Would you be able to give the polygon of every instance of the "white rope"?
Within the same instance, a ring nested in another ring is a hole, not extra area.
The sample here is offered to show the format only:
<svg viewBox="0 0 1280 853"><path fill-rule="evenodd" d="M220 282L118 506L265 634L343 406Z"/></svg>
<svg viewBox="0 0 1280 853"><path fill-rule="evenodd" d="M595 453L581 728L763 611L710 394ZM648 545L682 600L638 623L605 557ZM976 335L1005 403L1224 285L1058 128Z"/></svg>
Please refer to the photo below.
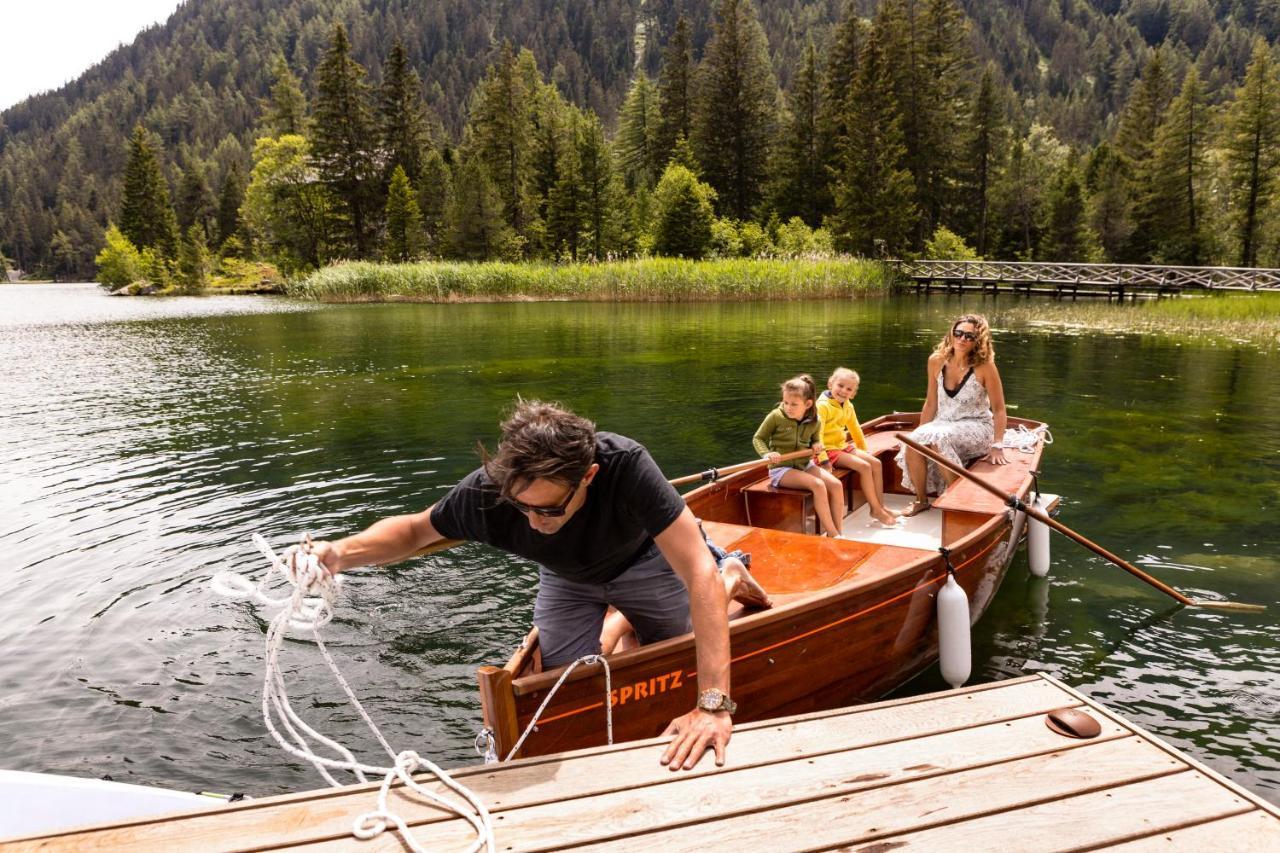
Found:
<svg viewBox="0 0 1280 853"><path fill-rule="evenodd" d="M513 759L529 735L536 730L536 724L551 700L570 674L581 664L601 663L605 673L605 696L607 743L613 745L611 670L607 659L601 655L586 655L572 662L561 675L542 702L524 731L504 760L509 761Z"/></svg>
<svg viewBox="0 0 1280 853"><path fill-rule="evenodd" d="M374 838L393 824L410 850L423 853L404 821L390 810L386 802L392 783L397 779L431 802L464 818L475 830L478 838L466 851L497 851L490 814L477 796L435 764L412 751L394 752L341 674L321 638L319 630L333 618L333 604L340 589L340 578L330 575L310 550L310 537L304 537L302 545L289 551L283 561L257 533L252 539L275 571L279 572L293 589L289 595L274 598L264 591L267 579L256 585L235 573L225 572L215 575L210 586L218 593L281 609L268 626L262 708L265 726L282 749L297 758L310 762L332 786L340 786L329 770L351 771L361 783L366 781L365 773L384 775L375 810L356 817L352 834L363 840ZM311 630L317 647L347 697L394 763L386 768L357 761L349 749L312 728L291 707L278 659L287 629ZM449 799L418 784L411 775L419 769L429 771L464 802ZM340 760L317 755L308 738L339 754ZM288 737L277 728L276 718Z"/></svg>
<svg viewBox="0 0 1280 853"><path fill-rule="evenodd" d="M1016 426L1007 428L1001 441L1007 449L1015 449L1028 454L1034 453L1039 443L1042 439L1046 446L1052 444L1054 440L1047 424L1041 424L1033 429L1029 429L1024 423Z"/></svg>

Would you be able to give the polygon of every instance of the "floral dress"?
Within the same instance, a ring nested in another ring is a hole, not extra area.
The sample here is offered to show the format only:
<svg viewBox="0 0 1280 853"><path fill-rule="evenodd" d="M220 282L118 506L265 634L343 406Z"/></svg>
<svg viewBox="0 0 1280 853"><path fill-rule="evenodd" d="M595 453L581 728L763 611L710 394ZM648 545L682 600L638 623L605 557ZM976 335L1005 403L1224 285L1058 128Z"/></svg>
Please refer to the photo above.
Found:
<svg viewBox="0 0 1280 853"><path fill-rule="evenodd" d="M947 459L961 466L987 454L994 439L994 419L987 390L974 376L974 369L970 368L956 389L948 390L945 385L945 364L937 375L937 409L934 419L913 431L909 436L915 441L930 446ZM927 460L927 494L939 494L946 488L946 480L940 467L935 463ZM899 451L896 461L903 474L903 487L914 491L906 465L904 445Z"/></svg>

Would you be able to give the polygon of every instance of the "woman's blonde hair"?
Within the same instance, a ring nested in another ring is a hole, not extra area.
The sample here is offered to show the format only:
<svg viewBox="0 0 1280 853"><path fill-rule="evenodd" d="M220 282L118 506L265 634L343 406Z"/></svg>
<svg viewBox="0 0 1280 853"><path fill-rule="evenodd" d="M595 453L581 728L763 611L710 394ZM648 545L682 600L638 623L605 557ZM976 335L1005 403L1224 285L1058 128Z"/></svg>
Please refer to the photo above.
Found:
<svg viewBox="0 0 1280 853"><path fill-rule="evenodd" d="M977 338L969 356L969 366L978 366L986 363L994 358L994 348L991 338L989 324L984 315L974 314L965 314L954 321L934 351L934 355L940 355L947 361L954 355L955 347L954 329L962 323L970 323L974 325Z"/></svg>

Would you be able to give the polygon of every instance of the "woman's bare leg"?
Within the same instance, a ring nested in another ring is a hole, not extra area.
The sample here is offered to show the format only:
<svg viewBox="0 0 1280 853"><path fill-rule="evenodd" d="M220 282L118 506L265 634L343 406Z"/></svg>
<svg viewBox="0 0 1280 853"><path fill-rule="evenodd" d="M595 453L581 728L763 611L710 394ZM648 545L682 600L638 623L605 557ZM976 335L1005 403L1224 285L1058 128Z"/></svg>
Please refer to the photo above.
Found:
<svg viewBox="0 0 1280 853"><path fill-rule="evenodd" d="M906 516L914 515L927 509L929 505L927 494L927 465L925 457L908 446L905 451L908 473L913 485L915 493L914 503L902 514Z"/></svg>

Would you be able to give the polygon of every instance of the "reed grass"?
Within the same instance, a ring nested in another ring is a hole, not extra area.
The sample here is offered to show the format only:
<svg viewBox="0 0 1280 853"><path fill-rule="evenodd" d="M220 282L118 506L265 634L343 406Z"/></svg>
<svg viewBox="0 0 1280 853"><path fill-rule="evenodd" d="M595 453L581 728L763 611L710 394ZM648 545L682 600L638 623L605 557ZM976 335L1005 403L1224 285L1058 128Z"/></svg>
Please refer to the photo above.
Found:
<svg viewBox="0 0 1280 853"><path fill-rule="evenodd" d="M1268 349L1280 347L1280 293L1216 293L1204 295L1186 295L1171 299L1148 300L1120 305L1109 303L1030 303L1003 310L999 313L1001 323L1025 323L1034 325L1160 335L1191 336L1257 344Z"/></svg>
<svg viewBox="0 0 1280 853"><path fill-rule="evenodd" d="M852 258L816 259L734 259L695 261L672 258L652 258L580 264L423 262L403 264L346 262L326 267L288 285L290 296L324 302L412 301L435 302L544 300L643 301L780 300L849 297L888 292L894 273L879 262Z"/></svg>

